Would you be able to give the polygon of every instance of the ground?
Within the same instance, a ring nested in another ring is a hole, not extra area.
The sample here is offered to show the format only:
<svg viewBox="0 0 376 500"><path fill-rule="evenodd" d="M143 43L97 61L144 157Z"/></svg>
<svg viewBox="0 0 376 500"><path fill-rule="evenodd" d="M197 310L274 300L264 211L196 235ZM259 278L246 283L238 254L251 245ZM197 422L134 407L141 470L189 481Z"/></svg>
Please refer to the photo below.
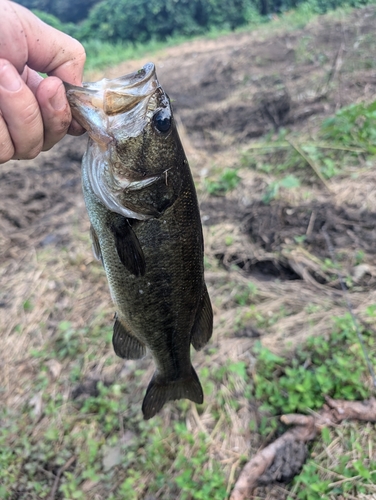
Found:
<svg viewBox="0 0 376 500"><path fill-rule="evenodd" d="M252 348L257 339L274 352L288 352L311 336L329 334L332 327L330 317L343 315L347 310L338 274L338 261L344 277L352 280L351 305L362 319L368 306L376 303L376 177L372 158L359 151L341 170L324 177L316 172L317 160L305 161L302 141L311 142L316 139L322 121L346 105L376 100L376 79L374 30L376 10L370 7L345 14L341 12L316 19L307 25L286 27L286 23L211 39L190 41L152 56L161 83L171 97L184 146L196 182L204 228L206 279L213 304L215 326L211 347L193 357L196 368L217 373L222 366L244 362L250 374L256 363ZM86 146L86 137L66 137L61 143L32 161L11 161L0 168L0 270L2 286L0 292L0 322L2 334L0 372L2 399L8 409L20 420L26 404L35 412L35 421L28 431L36 441L48 419L46 397L62 392L62 419L71 401L98 394L97 383L101 380L106 387L119 380L128 384L132 413L139 413L143 393L152 372L150 359L125 363L115 358L109 341L113 310L103 272L91 254L87 219L80 186L80 161ZM183 409L188 429L210 436L209 453L223 468L229 492L243 460L265 442L262 436L250 430L250 421L260 419L256 405L249 399L241 378L231 391L219 385L227 415L212 411L218 394L206 393L206 407L198 412L193 405ZM305 164L293 177L299 184L283 184L286 173L258 167L276 163L276 155L285 161L287 147ZM151 56L87 75L87 79L112 78L140 68ZM153 491L138 489L137 498L195 498L163 485ZM261 489L258 498L287 498L286 487ZM180 418L172 403L161 414L164 429ZM87 498L108 498L94 495L90 478L80 484ZM107 335L90 345L90 332L107 327ZM21 481L15 498L35 498ZM284 149L267 149L265 139L283 142ZM38 384L42 356L45 369L46 385ZM79 332L75 344L68 344L74 333ZM132 440L135 436L128 430L122 436ZM230 402L236 397L236 409ZM81 363L71 363L75 356ZM74 367L76 376L68 375Z"/></svg>

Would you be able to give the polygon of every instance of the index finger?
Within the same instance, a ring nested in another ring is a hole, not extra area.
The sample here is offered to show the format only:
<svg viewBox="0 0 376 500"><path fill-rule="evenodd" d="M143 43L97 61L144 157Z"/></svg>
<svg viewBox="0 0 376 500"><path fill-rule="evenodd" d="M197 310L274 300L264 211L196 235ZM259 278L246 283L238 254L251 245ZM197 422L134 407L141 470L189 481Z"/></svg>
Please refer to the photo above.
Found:
<svg viewBox="0 0 376 500"><path fill-rule="evenodd" d="M84 48L78 41L46 24L24 7L8 0L0 0L0 5L2 12L2 19L5 29L0 31L0 56L7 59L22 73L23 69L26 64L34 70L58 77L62 80L77 85L81 85L84 66L86 57ZM17 50L13 50L14 44L17 46ZM9 21L4 23L4 16Z"/></svg>

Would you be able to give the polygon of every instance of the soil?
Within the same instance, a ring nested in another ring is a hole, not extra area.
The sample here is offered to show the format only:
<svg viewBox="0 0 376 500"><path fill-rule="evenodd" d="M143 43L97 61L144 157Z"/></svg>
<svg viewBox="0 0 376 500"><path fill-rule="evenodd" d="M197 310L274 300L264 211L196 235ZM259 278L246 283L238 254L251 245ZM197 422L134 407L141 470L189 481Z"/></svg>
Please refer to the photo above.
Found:
<svg viewBox="0 0 376 500"><path fill-rule="evenodd" d="M237 355L245 352L253 338L263 337L267 345L280 349L287 342L302 342L308 334L326 331L327 316L310 318L317 326L308 330L304 309L309 302L321 305L331 315L344 310L340 283L333 256L343 265L344 273L352 278L356 286L352 304L361 312L374 297L372 293L376 280L376 178L368 168L349 184L348 177L336 178L331 194L316 182L309 186L310 196L307 201L302 194L281 197L266 205L261 199L269 178L256 172L239 170L242 181L238 188L224 196L214 197L205 192L203 179L220 165L239 166L239 152L257 138L277 132L282 127L303 133L313 131L322 120L344 105L359 101L370 101L376 99L376 71L372 59L376 8L370 7L353 12L349 22L325 17L299 30L274 34L238 33L211 40L198 40L168 49L154 58L160 81L171 97L185 147L198 185L209 269L207 275L210 293L216 306L217 329L213 341L219 350L218 356L226 356L229 343L238 342ZM0 316L2 327L9 339L18 319L18 310L14 305L18 294L16 285L25 281L25 265L34 266L31 251L50 250L59 260L66 250L74 253L78 240L88 233L88 224L80 186L80 161L86 146L86 137L67 137L51 150L30 161L10 161L0 169L0 263L4 286L0 292ZM80 280L88 281L85 298L75 304L64 295L50 276L44 294L53 294L54 312L45 321L52 333L57 322L66 318L68 309L78 323L87 321L99 302L109 301L106 285L98 285L95 305L92 298L94 280L90 275L90 258L86 256L79 264ZM246 325L239 329L234 328L234 299L231 288L244 286L248 279L256 283L260 293L259 311L273 314L282 306L289 310L287 317L267 326ZM138 61L130 61L104 72L110 78L138 69L148 58ZM317 265L317 259L329 261L327 270ZM98 72L87 76L91 81L104 76ZM297 239L303 235L305 244L297 245ZM294 472L281 473L284 479ZM18 363L24 348L20 347ZM362 252L361 262L355 257ZM225 241L230 234L232 242Z"/></svg>

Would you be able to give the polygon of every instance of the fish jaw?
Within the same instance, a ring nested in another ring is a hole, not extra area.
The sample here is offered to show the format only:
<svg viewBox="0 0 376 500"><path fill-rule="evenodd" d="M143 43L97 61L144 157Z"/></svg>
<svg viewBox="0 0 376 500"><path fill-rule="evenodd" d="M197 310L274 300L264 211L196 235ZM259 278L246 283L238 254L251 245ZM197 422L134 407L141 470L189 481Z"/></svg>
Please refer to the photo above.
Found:
<svg viewBox="0 0 376 500"><path fill-rule="evenodd" d="M88 133L91 138L100 145L104 151L114 139L114 131L121 130L123 138L136 136L141 132L149 118L148 113L148 103L150 98L159 86L154 64L148 63L139 71L114 79L103 79L98 82L90 83L85 83L80 87L64 82L67 98L70 104L73 116L77 121Z"/></svg>

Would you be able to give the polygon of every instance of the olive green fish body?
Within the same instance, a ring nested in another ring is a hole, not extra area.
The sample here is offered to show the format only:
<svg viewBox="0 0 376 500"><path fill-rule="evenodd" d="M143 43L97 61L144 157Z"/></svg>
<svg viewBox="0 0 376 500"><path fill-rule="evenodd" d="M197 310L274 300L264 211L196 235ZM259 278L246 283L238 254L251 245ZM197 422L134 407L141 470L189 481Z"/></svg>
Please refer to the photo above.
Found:
<svg viewBox="0 0 376 500"><path fill-rule="evenodd" d="M168 400L186 398L198 403L203 401L202 388L190 361L190 343L198 350L205 345L212 333L212 309L204 280L202 231L197 199L191 173L172 116L169 102L159 85L153 84L146 99L139 101L146 110L147 119L137 129L131 129L132 136L124 136L120 126L114 135L110 125L104 133L92 130L98 128L99 120L86 112L83 119L76 113L75 117L92 132L87 151L83 160L82 181L85 200L92 228L91 232L94 254L102 260L117 313L114 328L113 344L116 354L127 359L141 358L148 348L152 355L156 366L156 371L149 385L143 404L144 418L152 418ZM81 110L74 100L73 112ZM126 119L136 120L134 114ZM149 84L157 80L149 77Z"/></svg>

